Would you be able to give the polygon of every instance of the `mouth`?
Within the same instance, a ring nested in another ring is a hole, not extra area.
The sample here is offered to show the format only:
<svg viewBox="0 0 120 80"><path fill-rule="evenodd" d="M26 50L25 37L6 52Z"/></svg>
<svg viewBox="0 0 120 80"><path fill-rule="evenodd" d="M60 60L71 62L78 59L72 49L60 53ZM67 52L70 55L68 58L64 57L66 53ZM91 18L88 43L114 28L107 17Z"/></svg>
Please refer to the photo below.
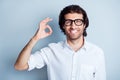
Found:
<svg viewBox="0 0 120 80"><path fill-rule="evenodd" d="M74 34L78 32L75 28L75 30L70 30L70 33L73 34Z"/></svg>

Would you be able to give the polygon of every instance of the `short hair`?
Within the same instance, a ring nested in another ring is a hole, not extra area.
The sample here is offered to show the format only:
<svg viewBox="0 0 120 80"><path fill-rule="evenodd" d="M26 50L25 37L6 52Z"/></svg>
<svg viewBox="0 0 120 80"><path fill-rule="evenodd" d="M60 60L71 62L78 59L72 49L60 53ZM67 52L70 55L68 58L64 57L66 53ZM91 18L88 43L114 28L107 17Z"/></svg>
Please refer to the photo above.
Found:
<svg viewBox="0 0 120 80"><path fill-rule="evenodd" d="M70 6L65 6L67 7L63 8L63 11L62 9L59 15L59 24L60 28L62 31L62 33L63 31L65 35L65 32L64 27L63 29L65 19L65 15L69 13L78 13L83 15L83 23L85 24L85 28L83 34L83 36L87 36L86 28L88 27L89 23L89 22L86 11L78 5L68 5Z"/></svg>

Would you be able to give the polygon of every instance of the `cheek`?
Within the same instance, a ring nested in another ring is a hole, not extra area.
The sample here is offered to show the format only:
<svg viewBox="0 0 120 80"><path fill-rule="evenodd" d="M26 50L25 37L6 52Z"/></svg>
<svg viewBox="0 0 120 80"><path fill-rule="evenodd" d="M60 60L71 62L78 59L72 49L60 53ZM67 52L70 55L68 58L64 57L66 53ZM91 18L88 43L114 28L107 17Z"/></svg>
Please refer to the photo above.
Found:
<svg viewBox="0 0 120 80"><path fill-rule="evenodd" d="M69 30L68 29L67 27L63 27L63 28L65 32Z"/></svg>

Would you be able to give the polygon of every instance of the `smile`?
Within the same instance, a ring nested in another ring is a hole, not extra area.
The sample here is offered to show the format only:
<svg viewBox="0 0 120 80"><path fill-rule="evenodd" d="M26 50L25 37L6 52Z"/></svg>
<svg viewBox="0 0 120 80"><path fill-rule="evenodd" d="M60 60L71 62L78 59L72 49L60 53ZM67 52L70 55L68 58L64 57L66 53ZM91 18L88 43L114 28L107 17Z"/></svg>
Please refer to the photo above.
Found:
<svg viewBox="0 0 120 80"><path fill-rule="evenodd" d="M77 30L70 30L70 33L74 34L78 32Z"/></svg>

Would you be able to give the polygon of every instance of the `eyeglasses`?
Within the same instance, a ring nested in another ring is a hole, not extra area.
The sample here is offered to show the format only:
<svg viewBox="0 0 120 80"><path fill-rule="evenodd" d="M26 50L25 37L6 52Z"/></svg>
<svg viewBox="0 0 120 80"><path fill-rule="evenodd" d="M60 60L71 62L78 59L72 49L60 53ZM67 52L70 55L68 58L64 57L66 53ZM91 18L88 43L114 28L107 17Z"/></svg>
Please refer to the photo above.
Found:
<svg viewBox="0 0 120 80"><path fill-rule="evenodd" d="M74 21L75 26L76 25L77 26L81 26L83 24L83 20L81 19L77 19L73 20L69 19L66 19L64 23L65 26L71 26Z"/></svg>

